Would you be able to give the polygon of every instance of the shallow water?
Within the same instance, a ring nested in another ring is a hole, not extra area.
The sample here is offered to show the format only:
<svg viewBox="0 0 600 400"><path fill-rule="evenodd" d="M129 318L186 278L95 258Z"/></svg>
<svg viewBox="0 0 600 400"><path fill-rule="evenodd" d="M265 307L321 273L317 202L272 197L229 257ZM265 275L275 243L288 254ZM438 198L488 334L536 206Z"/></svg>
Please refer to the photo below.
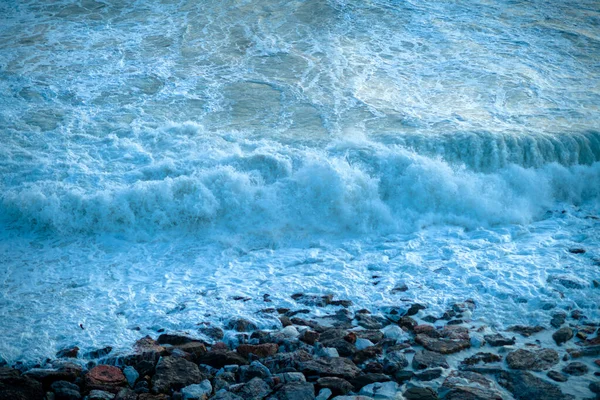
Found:
<svg viewBox="0 0 600 400"><path fill-rule="evenodd" d="M162 328L194 332L199 321L222 322L234 315L252 315L263 328L278 322L254 312L271 304L293 306L289 297L294 292L330 293L353 300L358 308L401 305L414 299L430 304L435 315L449 303L473 297L479 306L472 317L498 327L519 323L548 323L552 309L582 308L589 318L598 318L598 289L594 288L600 254L600 112L600 8L595 1L562 2L348 1L161 1L156 3L119 1L42 2L0 2L0 313L4 326L0 334L0 355L9 360L34 360L53 355L58 348L75 343L85 350L108 344L125 349L139 336ZM581 288L565 288L555 277L574 279ZM404 281L410 291L392 296L391 289ZM587 249L583 256L567 252L573 246ZM274 304L261 301L264 293L271 294ZM252 297L248 302L233 301L234 296Z"/></svg>

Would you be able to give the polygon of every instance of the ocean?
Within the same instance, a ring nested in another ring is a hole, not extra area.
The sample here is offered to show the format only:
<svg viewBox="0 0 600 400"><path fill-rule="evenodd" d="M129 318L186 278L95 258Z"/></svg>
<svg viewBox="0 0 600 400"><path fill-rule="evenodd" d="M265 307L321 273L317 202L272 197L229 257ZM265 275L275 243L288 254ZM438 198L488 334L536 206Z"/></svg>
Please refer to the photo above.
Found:
<svg viewBox="0 0 600 400"><path fill-rule="evenodd" d="M600 291L592 282L600 277L600 9L597 1L306 0L142 1L100 0L0 1L0 356L9 361L37 362L72 344L86 351L107 345L126 351L137 338L160 330L196 332L200 323L224 324L230 317L249 316L261 329L280 326L276 316L258 312L266 307L298 307L290 297L293 293L330 294L353 301L352 308L378 310L424 301L432 315L442 314L449 304L471 298L478 304L471 318L497 328L518 324L548 324L553 311L581 309L589 319L599 318ZM405 293L391 290L405 283Z"/></svg>

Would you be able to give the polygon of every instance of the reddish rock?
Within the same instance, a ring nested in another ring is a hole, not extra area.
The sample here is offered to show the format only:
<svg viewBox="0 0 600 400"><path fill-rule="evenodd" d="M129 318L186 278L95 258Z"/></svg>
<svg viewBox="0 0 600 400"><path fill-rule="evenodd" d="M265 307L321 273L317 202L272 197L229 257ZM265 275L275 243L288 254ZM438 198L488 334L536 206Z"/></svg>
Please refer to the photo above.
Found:
<svg viewBox="0 0 600 400"><path fill-rule="evenodd" d="M414 327L414 333L417 334L424 334L431 337L436 338L440 336L435 327L431 325L427 324L422 324Z"/></svg>
<svg viewBox="0 0 600 400"><path fill-rule="evenodd" d="M191 342L176 346L176 348L181 350L193 356L194 359L199 357L206 353L208 351L207 350L204 344L200 342Z"/></svg>
<svg viewBox="0 0 600 400"><path fill-rule="evenodd" d="M307 330L303 332L299 338L302 341L310 345L314 345L315 342L319 340L319 338L320 334L314 331L308 330Z"/></svg>
<svg viewBox="0 0 600 400"><path fill-rule="evenodd" d="M59 358L76 358L80 349L76 346L68 348L66 348L61 350L57 352L56 357Z"/></svg>
<svg viewBox="0 0 600 400"><path fill-rule="evenodd" d="M94 390L103 390L116 394L123 386L127 385L127 381L122 371L118 367L106 365L100 365L91 369L85 376L85 385L87 391Z"/></svg>
<svg viewBox="0 0 600 400"><path fill-rule="evenodd" d="M349 332L348 334L344 336L344 340L345 340L350 343L355 344L357 339L357 335L353 332Z"/></svg>
<svg viewBox="0 0 600 400"><path fill-rule="evenodd" d="M250 353L253 354L259 358L263 358L275 355L278 351L279 347L277 344L271 343L255 345L242 344L237 347L237 352L244 357L248 357Z"/></svg>

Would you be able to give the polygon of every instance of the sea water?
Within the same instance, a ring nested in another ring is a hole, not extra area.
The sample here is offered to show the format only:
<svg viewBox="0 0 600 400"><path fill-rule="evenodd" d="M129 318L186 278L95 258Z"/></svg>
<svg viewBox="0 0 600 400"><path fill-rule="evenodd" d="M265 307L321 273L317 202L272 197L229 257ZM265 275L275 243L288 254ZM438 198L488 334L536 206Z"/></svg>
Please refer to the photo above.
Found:
<svg viewBox="0 0 600 400"><path fill-rule="evenodd" d="M274 315L257 312L267 307L298 307L289 296L298 292L333 295L374 311L417 301L428 305L427 313L439 316L449 304L471 298L478 304L471 318L499 329L515 324L548 324L553 311L579 309L590 319L599 318L600 291L591 283L600 277L600 6L593 0L562 1L230 0L219 1L165 0L159 1L81 0L77 1L2 0L0 10L0 355L10 361L38 361L65 346L77 345L84 351L107 345L126 351L134 340L162 329L197 334L198 323L221 325L235 315L249 318L264 329L280 326ZM407 292L395 293L391 290L406 283ZM572 248L586 249L586 254L569 253Z"/></svg>

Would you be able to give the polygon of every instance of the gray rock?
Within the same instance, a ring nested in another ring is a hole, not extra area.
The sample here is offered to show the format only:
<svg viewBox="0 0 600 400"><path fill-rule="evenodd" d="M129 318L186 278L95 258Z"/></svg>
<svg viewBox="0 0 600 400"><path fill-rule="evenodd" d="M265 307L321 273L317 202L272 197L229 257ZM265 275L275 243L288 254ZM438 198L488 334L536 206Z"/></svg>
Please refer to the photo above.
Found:
<svg viewBox="0 0 600 400"><path fill-rule="evenodd" d="M558 328L564 324L566 319L566 313L562 312L556 312L552 314L552 318L550 322L550 323L553 327Z"/></svg>
<svg viewBox="0 0 600 400"><path fill-rule="evenodd" d="M547 376L551 379L558 382L565 382L568 380L568 376L562 373L557 371L551 370L552 371L548 371Z"/></svg>
<svg viewBox="0 0 600 400"><path fill-rule="evenodd" d="M181 389L181 393L184 400L204 400L208 399L211 394L213 389L211 384L209 380L204 380L199 384L195 384L187 386Z"/></svg>
<svg viewBox="0 0 600 400"><path fill-rule="evenodd" d="M369 385L365 386L360 390L359 395L369 396L375 399L388 400L393 400L397 398L397 394L399 391L399 386L396 382L391 381L387 382L381 382L373 383Z"/></svg>
<svg viewBox="0 0 600 400"><path fill-rule="evenodd" d="M588 366L580 362L571 362L562 369L563 372L569 375L578 376L584 375L588 373Z"/></svg>
<svg viewBox="0 0 600 400"><path fill-rule="evenodd" d="M510 392L518 400L562 400L573 399L572 396L564 394L557 385L545 381L528 372L524 371L512 372L504 371L499 374L497 379L499 384Z"/></svg>
<svg viewBox="0 0 600 400"><path fill-rule="evenodd" d="M227 365L247 365L249 362L237 353L232 351L222 350L212 350L199 357L199 363L209 365L215 368L222 368Z"/></svg>
<svg viewBox="0 0 600 400"><path fill-rule="evenodd" d="M135 368L131 366L126 366L123 370L123 374L124 374L128 382L129 386L133 388L134 387L136 382L139 377L139 374Z"/></svg>
<svg viewBox="0 0 600 400"><path fill-rule="evenodd" d="M449 366L446 360L445 356L431 351L425 350L420 351L416 352L413 358L412 363L413 368L417 370L436 367L449 368Z"/></svg>
<svg viewBox="0 0 600 400"><path fill-rule="evenodd" d="M437 352L443 354L449 354L461 351L470 347L471 343L469 339L466 340L445 338L432 338L424 334L419 334L415 337L415 341L420 344L428 350Z"/></svg>
<svg viewBox="0 0 600 400"><path fill-rule="evenodd" d="M495 347L501 346L514 345L515 343L515 338L507 338L500 334L493 334L491 335L484 335L484 339L490 346Z"/></svg>
<svg viewBox="0 0 600 400"><path fill-rule="evenodd" d="M284 373L278 374L276 375L282 383L307 382L305 377L302 373L298 372L286 372L288 373Z"/></svg>
<svg viewBox="0 0 600 400"><path fill-rule="evenodd" d="M210 400L244 400L243 398L233 393L223 390L218 391L213 397L210 398Z"/></svg>
<svg viewBox="0 0 600 400"><path fill-rule="evenodd" d="M352 361L345 358L337 357L330 358L323 358L302 362L298 364L298 368L306 375L332 376L347 379L351 379L357 376L361 372Z"/></svg>
<svg viewBox="0 0 600 400"><path fill-rule="evenodd" d="M168 357L162 357L157 364L155 374L152 380L152 391L155 393L169 393L170 389L178 390L186 386L202 382L207 377L201 374L197 365L182 358Z"/></svg>
<svg viewBox="0 0 600 400"><path fill-rule="evenodd" d="M528 350L521 349L511 352L506 356L506 360L509 367L513 369L527 370L540 371L548 369L559 362L559 355L555 350L551 349Z"/></svg>
<svg viewBox="0 0 600 400"><path fill-rule="evenodd" d="M349 382L344 379L340 378L332 377L325 377L317 380L316 385L318 389L330 389L334 395L344 395L348 393L353 390L353 385Z"/></svg>
<svg viewBox="0 0 600 400"><path fill-rule="evenodd" d="M91 390L87 397L88 400L111 400L115 398L115 394L108 392L100 390Z"/></svg>
<svg viewBox="0 0 600 400"><path fill-rule="evenodd" d="M331 390L326 388L320 390L316 398L316 400L328 400L333 395Z"/></svg>
<svg viewBox="0 0 600 400"><path fill-rule="evenodd" d="M233 387L231 387L231 391L246 400L262 400L271 392L271 388L269 386L266 382L259 378L254 378L247 383Z"/></svg>
<svg viewBox="0 0 600 400"><path fill-rule="evenodd" d="M428 369L420 373L416 373L415 376L416 379L422 381L430 381L438 378L442 375L443 371L442 368L436 368L432 369Z"/></svg>
<svg viewBox="0 0 600 400"><path fill-rule="evenodd" d="M57 381L52 384L51 388L55 394L55 400L77 400L81 399L81 395L79 386L69 382L65 381Z"/></svg>
<svg viewBox="0 0 600 400"><path fill-rule="evenodd" d="M391 351L386 354L383 364L385 373L392 374L407 367L409 363L408 362L404 354L399 351Z"/></svg>
<svg viewBox="0 0 600 400"><path fill-rule="evenodd" d="M294 382L285 384L276 392L272 398L279 400L311 400L315 399L314 389L314 385L312 383L302 382Z"/></svg>
<svg viewBox="0 0 600 400"><path fill-rule="evenodd" d="M571 328L567 327L563 327L554 332L552 336L557 345L561 345L561 344L566 342L572 338L573 338L574 334L573 330Z"/></svg>
<svg viewBox="0 0 600 400"><path fill-rule="evenodd" d="M406 390L403 395L406 400L437 400L438 396L434 390L430 388L416 387L411 387Z"/></svg>

